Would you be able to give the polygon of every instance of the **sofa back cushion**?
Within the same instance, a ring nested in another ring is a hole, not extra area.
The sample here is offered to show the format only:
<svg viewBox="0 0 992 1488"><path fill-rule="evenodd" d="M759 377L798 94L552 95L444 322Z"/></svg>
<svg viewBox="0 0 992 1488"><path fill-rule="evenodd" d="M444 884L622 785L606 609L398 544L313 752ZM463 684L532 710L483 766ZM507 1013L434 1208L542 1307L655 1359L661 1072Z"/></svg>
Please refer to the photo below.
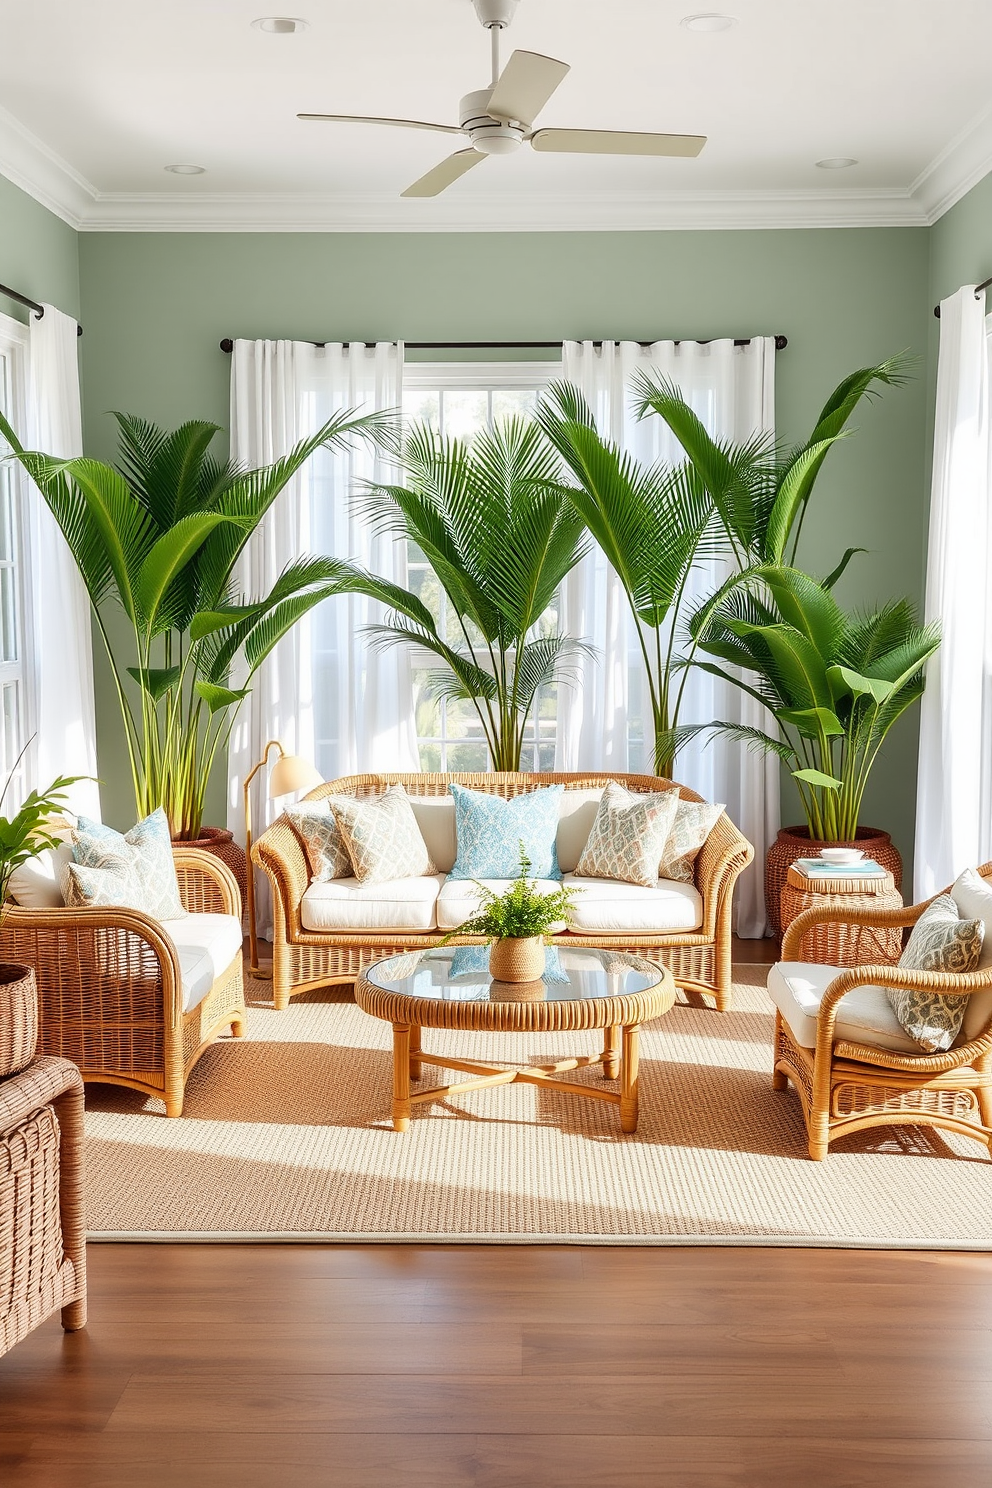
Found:
<svg viewBox="0 0 992 1488"><path fill-rule="evenodd" d="M71 840L63 840L57 849L44 849L17 868L8 881L8 892L12 900L21 907L33 909L59 908L65 905L65 882L68 865L73 861Z"/></svg>
<svg viewBox="0 0 992 1488"><path fill-rule="evenodd" d="M574 872L595 820L603 792L602 786L566 790L561 798L557 836L557 851L559 867L563 873Z"/></svg>
<svg viewBox="0 0 992 1488"><path fill-rule="evenodd" d="M431 859L439 873L448 874L454 865L457 853L454 800L449 793L442 796L410 795L410 803Z"/></svg>
<svg viewBox="0 0 992 1488"><path fill-rule="evenodd" d="M977 970L985 970L992 966L992 886L973 867L963 871L950 889L950 894L956 903L961 919L981 919L986 927ZM969 1041L982 1033L992 1017L992 989L972 994L965 1009L962 1031L962 1041Z"/></svg>

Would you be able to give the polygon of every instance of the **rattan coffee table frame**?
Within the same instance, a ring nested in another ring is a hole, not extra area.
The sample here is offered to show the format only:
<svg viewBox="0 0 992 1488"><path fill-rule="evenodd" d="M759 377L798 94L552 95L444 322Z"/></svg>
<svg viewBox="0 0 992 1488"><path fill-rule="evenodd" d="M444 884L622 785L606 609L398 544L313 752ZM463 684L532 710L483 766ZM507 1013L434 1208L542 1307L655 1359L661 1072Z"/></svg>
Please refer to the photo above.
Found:
<svg viewBox="0 0 992 1488"><path fill-rule="evenodd" d="M519 1082L619 1105L621 1131L636 1132L638 1116L639 1025L667 1013L676 1000L676 986L670 970L657 966L658 984L644 991L600 999L456 1002L416 997L378 987L368 979L372 966L355 981L355 1001L365 1012L392 1025L394 1064L392 1119L395 1131L403 1132L409 1129L412 1106L476 1089ZM604 1047L599 1054L565 1059L545 1065L502 1066L458 1057L433 1055L422 1049L422 1028L521 1033L604 1030ZM419 1079L425 1064L470 1074L473 1079L411 1092L411 1080ZM557 1079L559 1073L602 1064L604 1079L620 1081L618 1091Z"/></svg>

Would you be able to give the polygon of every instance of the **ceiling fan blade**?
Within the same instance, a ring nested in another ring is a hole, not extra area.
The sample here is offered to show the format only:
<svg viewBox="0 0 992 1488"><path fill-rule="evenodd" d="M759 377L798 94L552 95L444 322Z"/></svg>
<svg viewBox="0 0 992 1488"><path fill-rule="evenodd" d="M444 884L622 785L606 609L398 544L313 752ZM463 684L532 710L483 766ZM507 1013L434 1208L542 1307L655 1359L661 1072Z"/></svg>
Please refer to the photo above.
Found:
<svg viewBox="0 0 992 1488"><path fill-rule="evenodd" d="M493 90L487 110L490 115L500 120L513 120L530 125L571 69L568 65L543 55L527 51L517 50L512 53Z"/></svg>
<svg viewBox="0 0 992 1488"><path fill-rule="evenodd" d="M538 151L562 153L602 154L634 156L697 157L705 144L707 136L569 129L543 129L535 132L530 138L531 145Z"/></svg>
<svg viewBox="0 0 992 1488"><path fill-rule="evenodd" d="M298 113L296 118L307 121L322 121L384 125L456 134L463 133L459 128L421 121L373 116L355 116L313 113Z"/></svg>
<svg viewBox="0 0 992 1488"><path fill-rule="evenodd" d="M402 198L427 198L436 196L452 184L471 168L487 158L484 154L471 147L451 155L401 193Z"/></svg>

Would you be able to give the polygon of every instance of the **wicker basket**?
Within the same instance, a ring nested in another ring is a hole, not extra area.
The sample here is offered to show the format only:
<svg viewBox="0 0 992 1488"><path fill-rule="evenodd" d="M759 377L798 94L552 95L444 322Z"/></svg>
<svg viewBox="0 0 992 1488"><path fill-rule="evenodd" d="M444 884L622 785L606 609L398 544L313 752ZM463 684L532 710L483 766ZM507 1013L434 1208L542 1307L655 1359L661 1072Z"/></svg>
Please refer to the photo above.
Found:
<svg viewBox="0 0 992 1488"><path fill-rule="evenodd" d="M0 1080L24 1069L34 1059L37 1043L38 1011L37 985L33 967L15 963L0 963Z"/></svg>
<svg viewBox="0 0 992 1488"><path fill-rule="evenodd" d="M531 983L541 978L545 968L545 950L543 936L533 936L522 938L508 937L495 941L490 952L489 967L492 978L496 981L508 983Z"/></svg>
<svg viewBox="0 0 992 1488"><path fill-rule="evenodd" d="M811 839L808 828L797 826L780 829L776 840L768 851L766 862L765 893L767 915L776 935L781 937L782 929L780 910L781 893L786 881L789 867L800 858L817 857L823 847L839 847L858 848L892 874L896 891L900 890L902 882L902 860L888 833L871 827L858 828L855 841L822 841Z"/></svg>
<svg viewBox="0 0 992 1488"><path fill-rule="evenodd" d="M200 830L200 836L194 841L174 841L174 846L180 848L191 847L209 852L221 860L231 870L238 884L243 906L246 899L247 885L247 860L245 850L234 840L233 833L227 829L203 826Z"/></svg>

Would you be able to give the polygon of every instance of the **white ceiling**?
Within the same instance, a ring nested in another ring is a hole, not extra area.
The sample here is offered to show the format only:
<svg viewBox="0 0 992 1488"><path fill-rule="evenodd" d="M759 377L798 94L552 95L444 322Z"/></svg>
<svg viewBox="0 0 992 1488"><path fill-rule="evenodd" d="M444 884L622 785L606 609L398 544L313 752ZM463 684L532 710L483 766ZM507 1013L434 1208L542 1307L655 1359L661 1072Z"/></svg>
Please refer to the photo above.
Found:
<svg viewBox="0 0 992 1488"><path fill-rule="evenodd" d="M433 201L400 201L399 192L459 144L425 132L298 122L297 111L382 113L456 124L459 96L488 83L489 41L467 0L31 0L0 0L0 171L82 229L443 228L782 226L931 222L992 166L992 111L989 104L990 0L582 0L522 0L503 45L544 52L568 62L572 70L540 118L541 125L701 133L710 138L698 160L556 157L529 150L488 161ZM266 35L250 26L267 5L306 17L310 28L297 36ZM722 8L740 23L722 34L695 34L679 26L684 14ZM167 175L164 166L185 160L205 165L208 173L195 178ZM816 159L852 155L860 164L843 172L816 169Z"/></svg>

